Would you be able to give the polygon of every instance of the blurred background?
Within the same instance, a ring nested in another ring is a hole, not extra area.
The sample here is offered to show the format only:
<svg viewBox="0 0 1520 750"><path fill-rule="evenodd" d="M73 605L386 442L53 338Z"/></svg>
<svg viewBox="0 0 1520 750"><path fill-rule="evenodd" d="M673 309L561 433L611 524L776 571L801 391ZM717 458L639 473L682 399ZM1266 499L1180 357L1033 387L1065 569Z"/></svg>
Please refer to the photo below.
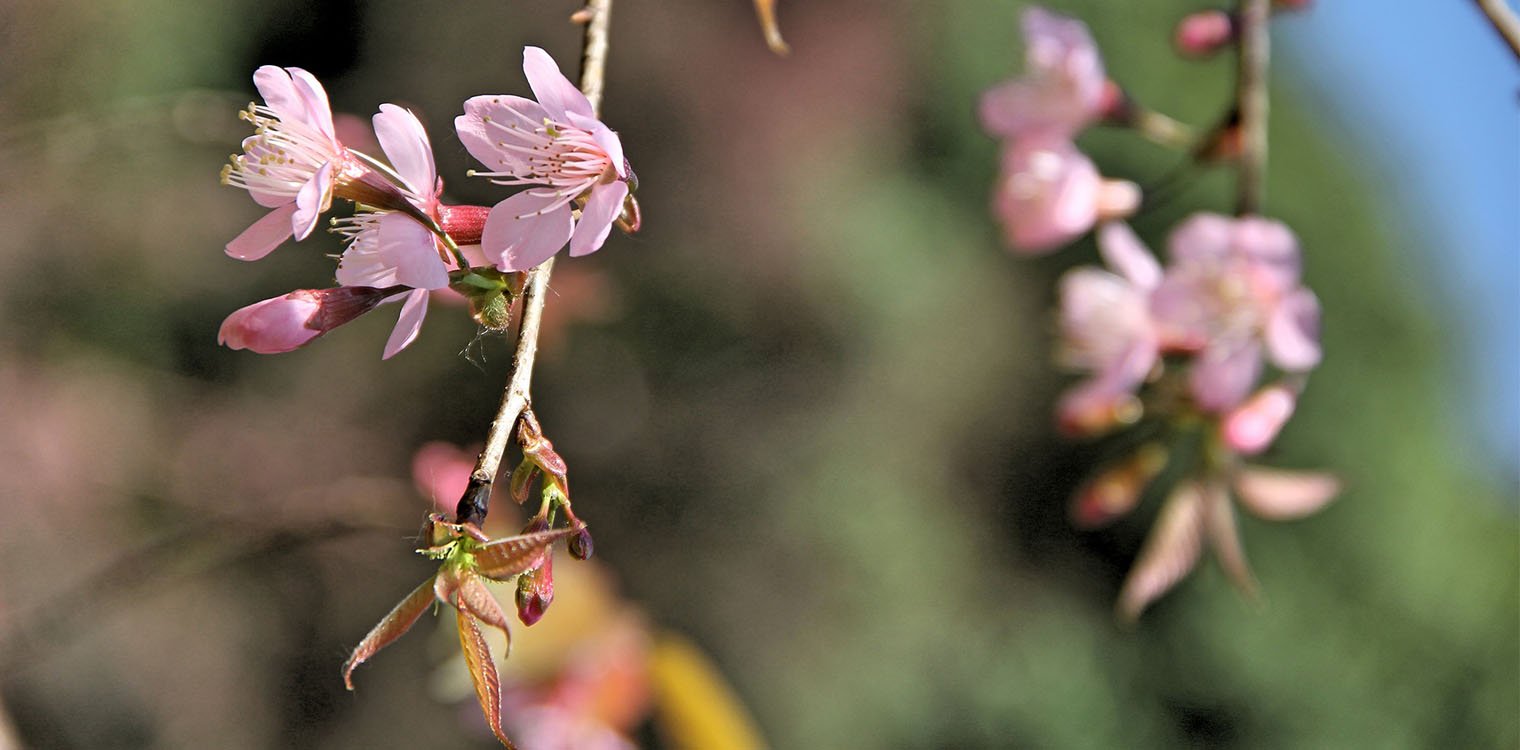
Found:
<svg viewBox="0 0 1520 750"><path fill-rule="evenodd" d="M971 116L977 92L1023 68L1015 1L788 3L778 8L792 57L767 52L748 3L683 1L616 5L605 111L640 175L645 231L557 269L534 407L571 469L578 512L597 533L594 563L561 562L556 605L519 643L504 679L530 684L561 654L589 653L577 627L607 642L678 643L716 667L769 745L779 748L1076 747L1516 747L1520 742L1519 339L1519 66L1468 3L1393 12L1375 1L1326 2L1276 21L1269 212L1299 232L1310 284L1324 301L1326 357L1267 464L1337 471L1349 489L1320 516L1280 525L1243 518L1243 537L1266 594L1261 608L1240 599L1210 561L1128 630L1115 624L1111 603L1155 513L1156 497L1111 530L1078 533L1066 523L1066 499L1105 451L1054 434L1050 406L1068 379L1050 365L1056 276L1096 255L1089 241L1037 261L1008 256L986 210L997 150ZM325 234L245 265L221 248L261 212L241 191L217 186L217 171L247 131L238 119L258 64L302 65L326 83L335 109L364 119L386 100L410 107L427 122L452 201L492 204L504 193L463 173L471 166L450 125L469 95L528 92L519 67L523 44L542 45L573 72L580 42L569 2L6 0L0 17L0 503L0 745L49 748L490 747L494 743L448 666L460 661L449 617L432 618L360 671L351 695L338 675L349 648L433 567L410 550L431 499L412 485L412 454L429 440L478 445L496 405L508 358L498 338L462 357L477 332L462 310L436 303L418 342L388 363L379 359L395 310L386 307L295 353L266 357L217 347L216 327L230 310L293 288L329 285L338 241ZM1142 101L1201 127L1219 117L1232 93L1230 61L1182 62L1170 49L1171 28L1196 2L1051 2L1090 23L1113 76ZM1146 183L1169 171L1178 157L1126 133L1094 130L1081 141L1106 173ZM1134 222L1153 245L1192 210L1229 210L1233 180L1224 171L1204 174L1178 199ZM635 680L618 698L640 746L677 747L682 739L637 708L650 688ZM498 503L495 533L510 533L513 510Z"/></svg>

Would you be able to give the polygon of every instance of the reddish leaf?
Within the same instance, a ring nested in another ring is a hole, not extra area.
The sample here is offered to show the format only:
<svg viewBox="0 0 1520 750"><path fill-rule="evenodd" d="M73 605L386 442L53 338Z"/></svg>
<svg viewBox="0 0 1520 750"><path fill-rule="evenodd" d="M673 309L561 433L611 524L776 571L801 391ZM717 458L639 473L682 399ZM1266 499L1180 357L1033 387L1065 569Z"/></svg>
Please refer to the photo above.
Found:
<svg viewBox="0 0 1520 750"><path fill-rule="evenodd" d="M1254 599L1258 593L1258 586L1246 557L1239 536L1234 510L1226 488L1218 482L1211 482L1204 490L1204 523L1209 542L1219 563L1236 587L1246 595Z"/></svg>
<svg viewBox="0 0 1520 750"><path fill-rule="evenodd" d="M348 690L355 690L350 676L355 668L377 652L402 636L420 617L434 600L433 585L434 581L430 578L415 589L376 625L354 650L343 666L343 679Z"/></svg>
<svg viewBox="0 0 1520 750"><path fill-rule="evenodd" d="M1190 572L1197 562L1202 549L1203 513L1203 497L1197 482L1181 483L1168 500L1126 580L1117 603L1118 614L1127 621L1134 621L1147 605L1166 592Z"/></svg>
<svg viewBox="0 0 1520 750"><path fill-rule="evenodd" d="M499 539L481 546L474 554L477 569L482 575L495 580L503 580L522 573L538 566L553 543L574 533L574 528L552 530L525 534Z"/></svg>
<svg viewBox="0 0 1520 750"><path fill-rule="evenodd" d="M508 748L515 747L505 735L501 725L501 700L499 678L488 646L473 617L460 611L456 616L462 651L485 718L496 737Z"/></svg>
<svg viewBox="0 0 1520 750"><path fill-rule="evenodd" d="M524 504L529 496L531 485L538 470L537 465L530 461L523 461L515 468L510 477L509 486L509 493L512 499L519 505Z"/></svg>
<svg viewBox="0 0 1520 750"><path fill-rule="evenodd" d="M484 623L499 628L507 637L507 647L510 654L511 642L511 633L506 615L489 589L478 576L468 575L462 578L457 589L458 607Z"/></svg>

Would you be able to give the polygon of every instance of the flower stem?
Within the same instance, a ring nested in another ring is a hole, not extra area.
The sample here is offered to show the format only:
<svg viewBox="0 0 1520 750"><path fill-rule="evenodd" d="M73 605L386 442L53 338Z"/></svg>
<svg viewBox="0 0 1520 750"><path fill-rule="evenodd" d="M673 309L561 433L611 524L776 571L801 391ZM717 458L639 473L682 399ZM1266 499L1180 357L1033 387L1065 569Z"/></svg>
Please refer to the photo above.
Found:
<svg viewBox="0 0 1520 750"><path fill-rule="evenodd" d="M552 257L529 272L523 291L522 318L516 339L513 361L500 406L487 435L485 446L478 458L466 489L456 508L456 523L482 523L488 513L491 490L511 436L530 401L530 384L548 285L554 262ZM580 88L590 102L594 114L599 115L603 91L612 0L587 0L585 12L589 17L584 34Z"/></svg>
<svg viewBox="0 0 1520 750"><path fill-rule="evenodd" d="M1260 213L1264 201L1268 145L1267 133L1269 105L1268 82L1270 51L1269 21L1271 0L1241 0L1237 15L1239 26L1237 81L1237 96L1241 133L1236 212L1240 215Z"/></svg>

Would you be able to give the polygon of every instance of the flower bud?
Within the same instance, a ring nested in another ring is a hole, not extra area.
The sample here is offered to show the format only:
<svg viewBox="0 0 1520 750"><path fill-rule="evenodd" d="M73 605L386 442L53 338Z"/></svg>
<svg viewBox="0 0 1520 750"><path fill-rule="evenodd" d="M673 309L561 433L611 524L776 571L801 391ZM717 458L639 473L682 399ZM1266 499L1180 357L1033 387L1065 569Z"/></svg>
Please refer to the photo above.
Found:
<svg viewBox="0 0 1520 750"><path fill-rule="evenodd" d="M439 224L448 236L458 245L480 244L482 233L491 208L482 206L456 205L439 205Z"/></svg>
<svg viewBox="0 0 1520 750"><path fill-rule="evenodd" d="M1101 473L1084 484L1072 497L1070 512L1073 523L1080 528L1092 529L1103 526L1134 509L1146 487L1165 467L1168 453L1162 446L1152 443L1144 446L1125 459L1107 467Z"/></svg>
<svg viewBox="0 0 1520 750"><path fill-rule="evenodd" d="M1262 389L1224 416L1220 428L1222 441L1235 452L1246 455L1252 455L1262 452L1274 441L1282 428L1295 410L1297 397L1294 389L1284 384L1278 383Z"/></svg>
<svg viewBox="0 0 1520 750"><path fill-rule="evenodd" d="M283 296L269 299L239 309L225 319L218 333L218 342L233 349L246 349L265 354L289 352L301 347L330 330L348 322L371 310L388 296L396 292L398 288L339 287L319 290L297 290Z"/></svg>
<svg viewBox="0 0 1520 750"><path fill-rule="evenodd" d="M592 557L594 549L593 539L588 528L582 527L574 536L570 537L568 544L569 551L573 557L579 560L586 560Z"/></svg>
<svg viewBox="0 0 1520 750"><path fill-rule="evenodd" d="M1202 58L1210 56L1235 42L1239 33L1233 15L1223 10L1212 9L1192 13L1182 19L1178 24L1174 32L1174 44L1180 55L1191 58Z"/></svg>
<svg viewBox="0 0 1520 750"><path fill-rule="evenodd" d="M522 574L518 580L518 589L516 595L516 604L519 618L525 626L531 626L540 620L551 604L554 597L552 567L552 555L546 555L541 566Z"/></svg>

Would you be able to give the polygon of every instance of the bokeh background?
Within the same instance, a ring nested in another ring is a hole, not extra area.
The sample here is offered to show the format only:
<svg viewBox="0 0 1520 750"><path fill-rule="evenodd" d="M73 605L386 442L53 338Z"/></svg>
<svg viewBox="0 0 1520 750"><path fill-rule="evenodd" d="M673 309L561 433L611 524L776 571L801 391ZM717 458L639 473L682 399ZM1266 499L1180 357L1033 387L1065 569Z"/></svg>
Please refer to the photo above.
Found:
<svg viewBox="0 0 1520 750"><path fill-rule="evenodd" d="M1298 230L1325 314L1326 356L1269 463L1337 471L1349 489L1320 516L1287 525L1243 519L1243 536L1267 595L1261 608L1240 599L1210 562L1127 630L1115 624L1110 606L1156 504L1107 531L1079 534L1065 522L1065 499L1107 449L1054 435L1049 409L1067 378L1051 366L1055 276L1096 254L1088 241L1038 261L1008 256L985 210L997 152L971 117L976 93L1022 67L1014 1L788 3L779 6L792 57L766 52L747 2L619 2L605 108L641 178L646 230L560 267L534 406L571 468L578 512L596 529L599 575L654 631L682 633L716 665L774 748L1045 747L1515 747L1520 741L1520 540L1517 524L1516 306L1520 164L1516 64L1466 3L1439 12L1332 1L1277 23L1269 212ZM385 100L409 105L428 123L452 200L491 204L502 193L463 174L469 160L449 127L467 96L523 92L521 46L542 45L573 71L580 43L566 2L7 0L0 16L0 716L0 744L42 748L491 747L472 704L451 699L436 666L458 658L451 636L410 635L360 672L358 693L343 691L338 666L370 625L430 570L410 541L431 503L411 483L412 453L426 441L480 442L508 361L501 340L481 340L460 310L436 304L418 343L390 363L378 358L395 313L382 309L299 352L267 358L216 346L224 314L260 298L329 282L337 239L322 235L249 265L224 257L221 246L260 214L244 193L216 186L217 170L246 132L236 117L257 64L303 65L324 81L338 110L366 118ZM1231 92L1229 61L1183 62L1169 50L1170 28L1195 2L1102 3L1051 3L1090 22L1114 76L1143 101L1202 127L1220 115ZM1178 157L1125 133L1094 131L1082 140L1107 173L1147 182L1169 171ZM1135 222L1152 242L1193 209L1228 210L1231 176L1205 172L1175 201ZM599 596L602 584L568 577L540 628L552 632L559 609ZM670 735L647 723L634 732L642 745L672 746Z"/></svg>

